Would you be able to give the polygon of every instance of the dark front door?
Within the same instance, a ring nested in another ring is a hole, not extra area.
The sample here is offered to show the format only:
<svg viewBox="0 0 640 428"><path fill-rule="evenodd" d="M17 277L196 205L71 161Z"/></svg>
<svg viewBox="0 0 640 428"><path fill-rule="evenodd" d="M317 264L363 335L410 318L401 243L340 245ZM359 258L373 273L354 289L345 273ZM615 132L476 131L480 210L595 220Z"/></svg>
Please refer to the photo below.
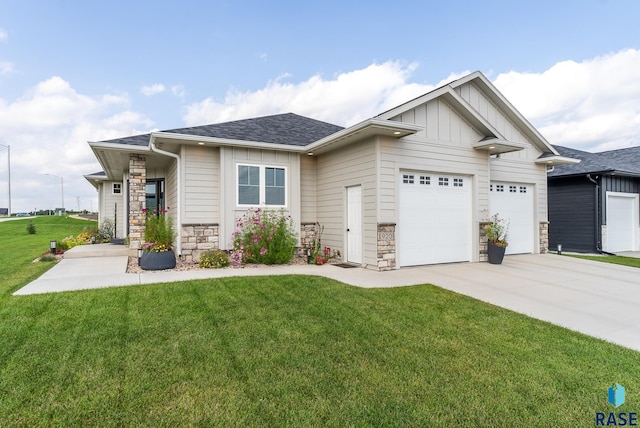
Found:
<svg viewBox="0 0 640 428"><path fill-rule="evenodd" d="M157 214L161 212L165 209L164 204L164 179L146 179L146 208L148 212Z"/></svg>

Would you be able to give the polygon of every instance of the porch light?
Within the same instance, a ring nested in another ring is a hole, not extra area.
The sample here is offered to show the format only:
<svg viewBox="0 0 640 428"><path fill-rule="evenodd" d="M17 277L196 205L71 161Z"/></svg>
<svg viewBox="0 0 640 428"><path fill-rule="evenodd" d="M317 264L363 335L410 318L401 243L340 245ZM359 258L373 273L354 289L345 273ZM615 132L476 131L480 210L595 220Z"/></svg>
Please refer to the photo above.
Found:
<svg viewBox="0 0 640 428"><path fill-rule="evenodd" d="M56 240L50 240L50 252L55 255L56 253Z"/></svg>
<svg viewBox="0 0 640 428"><path fill-rule="evenodd" d="M396 131L392 134L396 135L400 135L402 133L400 131Z"/></svg>
<svg viewBox="0 0 640 428"><path fill-rule="evenodd" d="M312 152L308 152L307 155L309 156L313 156L314 153Z"/></svg>
<svg viewBox="0 0 640 428"><path fill-rule="evenodd" d="M205 143L203 142L198 142L198 145L205 145Z"/></svg>

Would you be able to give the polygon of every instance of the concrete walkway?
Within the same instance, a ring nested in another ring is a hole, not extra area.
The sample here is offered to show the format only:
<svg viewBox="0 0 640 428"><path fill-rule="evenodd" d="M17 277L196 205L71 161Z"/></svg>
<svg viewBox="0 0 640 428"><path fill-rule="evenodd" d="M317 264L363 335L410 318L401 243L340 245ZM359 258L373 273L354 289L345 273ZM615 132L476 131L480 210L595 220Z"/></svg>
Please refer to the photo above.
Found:
<svg viewBox="0 0 640 428"><path fill-rule="evenodd" d="M376 272L359 268L346 269L330 265L301 265L172 272L151 272L140 274L125 274L129 252L124 246L106 245L78 246L66 253L63 260L43 275L14 294L21 295L109 287L235 276L252 276L294 274L324 276L355 286L367 288L404 286L430 283L496 305L640 351L640 269L554 255L529 255L507 256L502 266L485 263L461 263L408 268L387 272Z"/></svg>

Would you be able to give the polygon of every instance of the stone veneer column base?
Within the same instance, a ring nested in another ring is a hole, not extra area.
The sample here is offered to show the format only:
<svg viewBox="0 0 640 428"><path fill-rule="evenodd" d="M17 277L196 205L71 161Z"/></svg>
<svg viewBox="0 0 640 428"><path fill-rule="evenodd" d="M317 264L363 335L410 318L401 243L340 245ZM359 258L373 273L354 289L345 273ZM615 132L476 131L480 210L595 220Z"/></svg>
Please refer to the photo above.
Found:
<svg viewBox="0 0 640 428"><path fill-rule="evenodd" d="M394 270L396 267L396 250L395 231L396 223L378 223L377 228L377 267L379 271L383 271Z"/></svg>
<svg viewBox="0 0 640 428"><path fill-rule="evenodd" d="M129 157L129 212L128 216L129 226L129 247L133 249L141 248L144 238L145 216L143 211L146 207L146 160L143 155L131 154Z"/></svg>
<svg viewBox="0 0 640 428"><path fill-rule="evenodd" d="M208 250L220 248L219 235L219 224L191 224L182 226L182 259L188 262L192 262L197 263L202 253Z"/></svg>
<svg viewBox="0 0 640 428"><path fill-rule="evenodd" d="M540 254L544 254L548 253L549 247L549 242L548 231L549 221L542 221L539 225L539 229L540 249L539 247Z"/></svg>
<svg viewBox="0 0 640 428"><path fill-rule="evenodd" d="M486 221L482 222L482 220L479 224L479 262L488 262L488 241L484 228L491 222Z"/></svg>

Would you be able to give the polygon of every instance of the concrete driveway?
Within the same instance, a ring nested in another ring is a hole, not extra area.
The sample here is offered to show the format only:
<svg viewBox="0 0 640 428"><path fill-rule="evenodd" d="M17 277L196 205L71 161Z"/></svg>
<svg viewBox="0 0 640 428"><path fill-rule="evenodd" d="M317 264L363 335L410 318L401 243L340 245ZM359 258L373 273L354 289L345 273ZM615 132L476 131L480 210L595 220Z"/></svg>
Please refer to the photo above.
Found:
<svg viewBox="0 0 640 428"><path fill-rule="evenodd" d="M173 272L158 272L139 274L125 274L128 253L122 246L96 245L76 247L67 253L66 258L38 279L13 294L19 295L165 282L234 276L249 276L293 274L321 275L355 286L367 288L405 286L428 283L539 319L640 351L640 269L550 254L507 256L502 266L485 263L464 263L405 268L388 272L379 272L358 268L347 269L329 265L321 266L301 265Z"/></svg>

